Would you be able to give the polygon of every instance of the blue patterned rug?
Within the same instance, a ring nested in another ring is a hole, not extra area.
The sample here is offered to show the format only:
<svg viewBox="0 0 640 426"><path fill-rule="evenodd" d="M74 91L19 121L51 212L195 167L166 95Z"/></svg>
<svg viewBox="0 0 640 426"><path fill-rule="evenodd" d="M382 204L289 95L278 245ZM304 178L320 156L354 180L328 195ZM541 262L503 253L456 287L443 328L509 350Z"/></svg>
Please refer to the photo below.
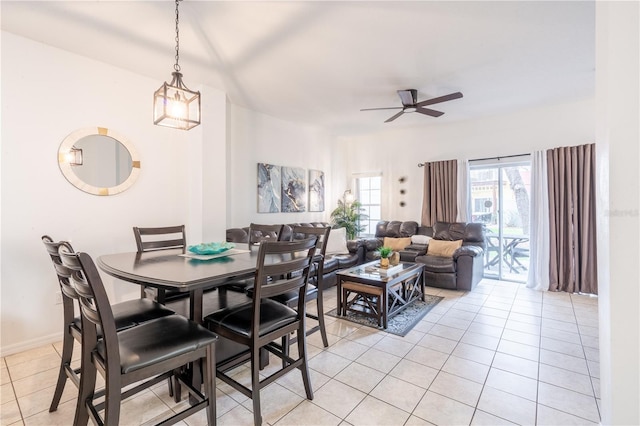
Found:
<svg viewBox="0 0 640 426"><path fill-rule="evenodd" d="M427 313L443 299L443 297L429 295L425 295L425 301L419 300L414 301L400 312L388 319L388 327L386 332L401 336L405 336ZM348 311L346 317L338 316L335 308L325 314L327 315L351 321L360 324L381 330L383 327L378 327L376 319L353 311Z"/></svg>

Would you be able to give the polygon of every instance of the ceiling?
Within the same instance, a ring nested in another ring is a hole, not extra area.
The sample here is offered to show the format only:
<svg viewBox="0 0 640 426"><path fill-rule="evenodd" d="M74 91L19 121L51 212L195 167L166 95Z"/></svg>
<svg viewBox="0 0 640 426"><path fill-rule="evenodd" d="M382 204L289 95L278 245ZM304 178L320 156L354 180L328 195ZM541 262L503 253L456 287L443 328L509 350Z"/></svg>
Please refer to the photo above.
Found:
<svg viewBox="0 0 640 426"><path fill-rule="evenodd" d="M202 84L225 91L232 103L285 120L323 127L339 135L410 126L422 126L505 113L520 109L586 98L595 95L595 2L503 1L391 1L315 1L209 1L187 0L180 3L180 63L186 85L196 89ZM1 1L1 29L157 79L159 86L170 77L174 63L175 13L173 1ZM465 97L430 107L446 113L438 119L419 114L406 114L391 123L383 123L395 110L359 112L361 108L401 106L397 89L418 89L418 101L460 91Z"/></svg>

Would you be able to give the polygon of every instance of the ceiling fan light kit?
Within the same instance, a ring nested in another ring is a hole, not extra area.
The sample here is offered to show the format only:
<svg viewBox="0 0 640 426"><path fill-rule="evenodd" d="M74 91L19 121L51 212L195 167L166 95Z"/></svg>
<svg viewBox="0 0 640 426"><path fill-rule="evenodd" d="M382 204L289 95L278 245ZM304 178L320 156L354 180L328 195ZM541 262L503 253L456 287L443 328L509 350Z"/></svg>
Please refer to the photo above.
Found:
<svg viewBox="0 0 640 426"><path fill-rule="evenodd" d="M464 97L461 92L457 92L419 102L417 100L417 90L415 89L397 90L402 103L401 107L368 108L360 110L364 111L394 109L400 109L402 110L384 121L386 123L391 122L406 113L411 113L415 112L433 117L438 117L444 114L443 112L424 107L430 105L431 105L456 99Z"/></svg>

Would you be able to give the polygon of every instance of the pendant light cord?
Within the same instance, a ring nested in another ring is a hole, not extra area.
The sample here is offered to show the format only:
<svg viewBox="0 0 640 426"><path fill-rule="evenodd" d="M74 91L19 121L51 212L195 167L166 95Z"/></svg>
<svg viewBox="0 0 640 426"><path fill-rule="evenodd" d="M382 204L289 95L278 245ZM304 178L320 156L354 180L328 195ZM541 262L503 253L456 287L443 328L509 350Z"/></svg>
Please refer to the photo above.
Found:
<svg viewBox="0 0 640 426"><path fill-rule="evenodd" d="M176 15L175 22L175 26L176 38L175 36L176 46L175 48L176 54L175 56L176 62L174 66L174 70L179 73L181 69L179 63L179 1L182 1L180 0L176 0L176 9L175 11Z"/></svg>

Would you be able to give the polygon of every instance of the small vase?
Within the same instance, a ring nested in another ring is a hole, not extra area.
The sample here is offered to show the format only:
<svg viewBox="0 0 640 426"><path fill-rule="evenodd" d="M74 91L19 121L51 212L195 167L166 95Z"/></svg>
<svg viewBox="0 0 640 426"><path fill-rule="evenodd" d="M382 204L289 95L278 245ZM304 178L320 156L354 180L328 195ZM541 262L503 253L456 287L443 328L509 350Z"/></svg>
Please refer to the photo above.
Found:
<svg viewBox="0 0 640 426"><path fill-rule="evenodd" d="M380 267L383 268L388 268L389 264L389 259L387 258L381 258L380 261Z"/></svg>

